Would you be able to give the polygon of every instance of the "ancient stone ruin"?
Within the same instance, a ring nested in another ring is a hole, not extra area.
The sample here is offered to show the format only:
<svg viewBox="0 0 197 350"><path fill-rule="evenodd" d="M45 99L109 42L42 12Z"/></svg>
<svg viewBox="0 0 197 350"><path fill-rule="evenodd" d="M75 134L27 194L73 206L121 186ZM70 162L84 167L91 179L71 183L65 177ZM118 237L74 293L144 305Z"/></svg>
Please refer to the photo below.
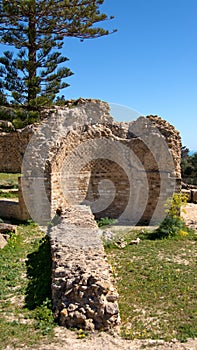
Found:
<svg viewBox="0 0 197 350"><path fill-rule="evenodd" d="M16 216L25 219L30 215L35 221L44 224L48 223L54 216L57 209L79 204L89 205L92 211L96 217L110 217L118 219L120 223L128 224L149 223L153 224L161 221L164 213L163 204L172 193L180 189L181 178L180 169L180 151L181 143L179 134L172 125L156 116L141 117L134 121L126 123L114 122L107 103L93 100L82 100L74 107L55 108L49 112L50 116L39 125L29 126L21 130L0 134L0 171L15 172L22 172L23 176L21 180L22 191L19 190L19 206L15 202L14 208L9 207L9 203L0 204L0 215L9 209L9 216Z"/></svg>
<svg viewBox="0 0 197 350"><path fill-rule="evenodd" d="M52 291L53 307L55 315L61 325L69 327L75 327L87 330L101 329L104 330L110 329L119 324L120 320L118 304L118 296L112 276L111 269L107 261L102 242L98 234L98 228L90 209L86 206L81 206L73 206L63 212L59 220L57 225L52 228L50 232L50 238L53 264L52 269Z"/></svg>
<svg viewBox="0 0 197 350"><path fill-rule="evenodd" d="M181 183L180 160L181 154L181 142L179 134L171 124L156 116L141 117L128 123L115 122L111 116L108 103L96 100L80 100L74 106L56 107L48 112L48 118L43 120L39 125L29 126L21 130L15 130L8 133L0 132L0 171L22 173L19 183L19 202L0 201L0 217L13 217L24 220L30 217L41 225L48 225L52 220L52 227L49 232L53 264L52 271L52 291L54 312L61 325L83 328L88 330L99 329L108 329L120 322L117 300L118 296L107 260L94 218L108 217L117 219L117 225L158 224L164 216L164 203L173 192L180 191Z"/></svg>

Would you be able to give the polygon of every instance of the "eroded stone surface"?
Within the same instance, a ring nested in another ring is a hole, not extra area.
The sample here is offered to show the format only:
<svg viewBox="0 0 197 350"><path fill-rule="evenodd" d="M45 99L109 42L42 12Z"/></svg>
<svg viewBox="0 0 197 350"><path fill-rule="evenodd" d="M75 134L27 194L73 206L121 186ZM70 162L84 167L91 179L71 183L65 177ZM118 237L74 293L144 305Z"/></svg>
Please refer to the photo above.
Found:
<svg viewBox="0 0 197 350"><path fill-rule="evenodd" d="M50 238L53 264L52 271L52 291L53 309L56 317L62 326L82 328L86 330L103 329L109 329L118 325L120 320L117 300L118 296L111 273L111 269L107 261L102 242L99 237L97 225L89 208L85 206L74 206L63 212L58 224L51 229L50 234Z"/></svg>

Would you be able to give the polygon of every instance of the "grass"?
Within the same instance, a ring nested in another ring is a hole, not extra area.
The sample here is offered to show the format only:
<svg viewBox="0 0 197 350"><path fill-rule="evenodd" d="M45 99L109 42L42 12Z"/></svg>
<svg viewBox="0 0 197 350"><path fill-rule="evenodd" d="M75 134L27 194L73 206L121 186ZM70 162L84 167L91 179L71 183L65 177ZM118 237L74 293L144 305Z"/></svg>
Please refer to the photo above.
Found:
<svg viewBox="0 0 197 350"><path fill-rule="evenodd" d="M22 174L8 173L0 173L0 199L3 198L11 199L14 198L18 198L18 192L12 191L18 189L18 177Z"/></svg>
<svg viewBox="0 0 197 350"><path fill-rule="evenodd" d="M188 235L165 239L155 239L153 234L137 230L132 230L124 234L117 232L117 241L107 243L105 248L110 262L112 266L119 294L119 304L122 322L121 330L123 338L132 339L144 339L148 338L170 340L174 338L184 342L187 338L197 338L197 306L196 302L197 296L197 235L191 232ZM35 223L30 221L26 223L18 223L16 235L12 233L9 242L0 253L0 349L2 350L8 345L21 348L27 346L43 343L47 343L53 340L55 323L51 309L51 259L49 243L48 239ZM130 245L131 240L135 239L140 236L141 242L137 245ZM125 244L117 245L120 241Z"/></svg>
<svg viewBox="0 0 197 350"><path fill-rule="evenodd" d="M0 173L0 189L9 188L18 188L18 177L22 175L21 174L15 173Z"/></svg>
<svg viewBox="0 0 197 350"><path fill-rule="evenodd" d="M197 337L197 306L196 302L197 296L197 235L190 233L190 235L179 239L149 239L149 235L147 232L139 234L139 231L134 230L127 233L123 240L127 243L140 236L141 240L139 245L131 245L127 244L123 249L118 248L114 243L106 245L106 251L112 265L119 294L119 304L122 322L122 336L129 339L145 339L149 338L170 340L174 338L184 342L187 338L193 338Z"/></svg>
<svg viewBox="0 0 197 350"><path fill-rule="evenodd" d="M14 198L18 198L18 192L8 191L4 192L6 191L0 190L0 198L6 198L10 199Z"/></svg>
<svg viewBox="0 0 197 350"><path fill-rule="evenodd" d="M12 234L6 246L1 250L0 259L0 297L1 301L0 316L0 349L4 349L8 344L14 347L30 346L45 341L45 344L53 335L53 329L55 325L51 309L51 259L48 239L45 236L33 222L18 224L17 234Z"/></svg>
<svg viewBox="0 0 197 350"><path fill-rule="evenodd" d="M118 221L115 219L113 219L106 217L102 218L101 218L97 220L96 219L98 226L99 227L106 227L112 225L110 224L114 224Z"/></svg>

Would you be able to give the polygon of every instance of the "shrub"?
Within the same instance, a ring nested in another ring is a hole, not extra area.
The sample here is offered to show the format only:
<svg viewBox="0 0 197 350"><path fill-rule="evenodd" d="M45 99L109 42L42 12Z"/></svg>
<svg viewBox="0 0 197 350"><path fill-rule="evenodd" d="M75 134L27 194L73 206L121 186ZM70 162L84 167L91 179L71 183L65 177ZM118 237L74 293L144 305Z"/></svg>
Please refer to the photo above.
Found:
<svg viewBox="0 0 197 350"><path fill-rule="evenodd" d="M114 219L113 219L106 217L100 219L99 220L98 218L97 223L99 227L107 226L113 224L118 220Z"/></svg>
<svg viewBox="0 0 197 350"><path fill-rule="evenodd" d="M175 193L174 195L167 200L166 204L167 208L166 213L167 211L167 215L156 230L148 234L150 239L154 239L175 238L183 238L193 231L189 229L180 215L181 209L187 202L188 196L185 194L178 193L180 194Z"/></svg>
<svg viewBox="0 0 197 350"><path fill-rule="evenodd" d="M11 108L6 107L4 106L0 106L0 120L12 121L14 117L14 110Z"/></svg>
<svg viewBox="0 0 197 350"><path fill-rule="evenodd" d="M174 193L173 196L168 199L165 206L167 207L166 211L168 216L179 217L180 217L181 208L182 208L186 205L188 200L188 196L187 194L179 193Z"/></svg>
<svg viewBox="0 0 197 350"><path fill-rule="evenodd" d="M4 120L12 122L12 123L16 129L20 129L25 127L26 126L40 121L40 113L39 111L29 110L26 109L21 107L10 107L0 106L0 120ZM7 130L8 132L11 130Z"/></svg>
<svg viewBox="0 0 197 350"><path fill-rule="evenodd" d="M53 316L51 301L48 299L46 299L41 306L37 307L34 312L36 321L36 329L40 329L41 330L43 335L47 335L53 329L54 323L54 314Z"/></svg>

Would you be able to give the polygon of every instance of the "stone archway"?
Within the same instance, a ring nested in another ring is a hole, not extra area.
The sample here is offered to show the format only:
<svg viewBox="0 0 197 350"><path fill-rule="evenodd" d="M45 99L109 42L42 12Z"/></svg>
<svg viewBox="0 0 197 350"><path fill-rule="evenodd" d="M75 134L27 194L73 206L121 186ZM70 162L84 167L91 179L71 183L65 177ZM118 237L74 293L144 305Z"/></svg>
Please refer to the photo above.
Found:
<svg viewBox="0 0 197 350"><path fill-rule="evenodd" d="M177 188L180 176L180 138L173 126L157 117L140 117L136 121L128 123L115 123L109 113L109 108L106 103L99 101L86 101L85 103L72 109L67 108L58 110L46 121L39 127L28 147L24 158L23 169L24 176L22 185L27 206L35 220L39 222L48 222L55 215L57 208L64 208L74 204L88 204L97 217L108 216L118 218L120 222L135 224L140 222L153 223L160 221L165 214L163 206L166 200Z"/></svg>

